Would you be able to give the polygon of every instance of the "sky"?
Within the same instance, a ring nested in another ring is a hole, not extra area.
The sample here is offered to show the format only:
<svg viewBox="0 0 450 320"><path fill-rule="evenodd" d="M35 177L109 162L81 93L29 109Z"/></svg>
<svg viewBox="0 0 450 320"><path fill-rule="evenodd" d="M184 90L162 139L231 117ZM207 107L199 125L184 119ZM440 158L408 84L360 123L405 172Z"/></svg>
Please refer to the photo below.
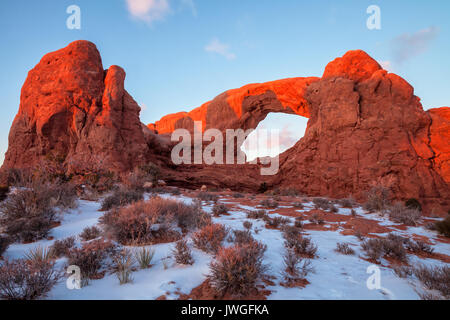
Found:
<svg viewBox="0 0 450 320"><path fill-rule="evenodd" d="M105 69L112 65L119 65L127 71L126 88L142 108L141 121L149 124L169 113L191 110L227 90L251 83L269 81L288 77L321 76L327 63L349 50L363 49L390 71L400 75L413 85L425 109L450 105L450 94L448 78L450 67L448 56L450 49L450 1L388 0L321 0L313 1L291 0L100 0L2 0L0 6L0 38L2 42L0 53L0 90L2 99L0 110L0 164L6 151L9 129L19 106L21 88L29 70L35 66L44 54L65 47L72 41L81 39L93 41L100 51ZM292 137L300 137L304 131L305 119L285 118L277 115L269 123ZM80 29L69 29L66 22L70 15L66 9L73 4L80 8ZM380 7L380 29L369 29L366 22L372 14L366 11L371 4Z"/></svg>

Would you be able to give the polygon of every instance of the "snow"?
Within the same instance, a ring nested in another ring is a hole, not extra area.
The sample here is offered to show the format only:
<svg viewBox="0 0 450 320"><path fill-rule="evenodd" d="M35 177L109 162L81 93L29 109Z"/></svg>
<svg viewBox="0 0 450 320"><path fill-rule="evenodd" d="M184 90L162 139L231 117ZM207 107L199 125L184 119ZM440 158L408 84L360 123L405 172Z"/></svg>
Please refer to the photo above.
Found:
<svg viewBox="0 0 450 320"><path fill-rule="evenodd" d="M360 246L361 242L355 236L346 236L341 234L342 229L334 230L308 230L304 232L318 246L317 257L311 260L314 271L307 275L309 283L305 288L286 288L280 285L282 278L284 246L284 239L280 230L266 229L263 220L247 219L247 211L258 210L258 206L240 205L238 199L221 198L220 202L238 204L227 215L212 218L214 222L223 224L230 229L244 230L243 221L252 221L252 233L255 239L267 245L264 262L269 267L268 274L274 277L274 285L265 287L272 292L267 299L379 299L419 299L420 283L413 279L403 279L396 276L384 259L379 267L381 278L381 285L379 289L369 290L366 283L370 275L367 270L372 264L365 260ZM175 243L148 246L156 252L150 269L136 271L132 273L133 283L120 285L116 275L107 273L103 279L90 281L89 285L79 290L67 290L65 280L60 281L49 294L47 299L64 300L85 299L89 300L116 299L155 299L164 295L168 299L177 299L180 293L188 294L203 282L209 271L209 265L213 257L194 248L188 234L189 243L195 262L192 266L179 266L172 259L168 259ZM100 202L80 201L79 207L64 214L61 225L51 230L50 235L54 240L44 240L29 244L12 244L4 254L5 258L14 259L21 258L29 250L37 246L48 247L55 241L80 234L84 228L96 225L104 213L99 211ZM450 255L450 244L439 242L436 233L421 227L409 227L405 230L395 229L397 234L408 237L414 234L429 237L436 252ZM384 216L376 213L367 213L361 208L355 208L356 213L367 219L375 220L381 225L393 228L397 225ZM441 261L433 259L422 259L412 255L408 255L412 265L423 263L427 265L445 265ZM335 251L337 242L348 243L355 251L355 255L344 255ZM181 201L190 205L194 200L184 195L175 196L163 193L162 197ZM314 205L310 202L304 204L305 208L301 210L292 209L298 212L303 212L313 209ZM210 214L214 204L203 202L203 209ZM338 208L340 215L351 215L351 209ZM57 266L62 267L66 265L66 258L57 260ZM292 224L295 218L289 218ZM281 206L285 208L293 208L290 206ZM280 214L272 213L272 217ZM225 241L224 245L231 245Z"/></svg>

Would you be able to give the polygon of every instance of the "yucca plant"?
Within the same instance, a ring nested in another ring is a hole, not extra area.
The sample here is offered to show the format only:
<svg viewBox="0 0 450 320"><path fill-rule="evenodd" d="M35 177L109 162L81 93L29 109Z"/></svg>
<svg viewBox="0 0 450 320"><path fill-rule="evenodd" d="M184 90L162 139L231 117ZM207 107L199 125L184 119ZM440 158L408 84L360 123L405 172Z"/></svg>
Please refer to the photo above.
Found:
<svg viewBox="0 0 450 320"><path fill-rule="evenodd" d="M49 248L38 245L34 248L29 250L25 255L25 259L30 261L37 262L48 262L55 258L53 251Z"/></svg>
<svg viewBox="0 0 450 320"><path fill-rule="evenodd" d="M148 249L144 247L139 250L135 252L134 256L139 265L141 269L146 269L151 267L151 262L154 256L155 252L153 249Z"/></svg>
<svg viewBox="0 0 450 320"><path fill-rule="evenodd" d="M131 275L133 270L133 266L135 261L132 254L129 250L125 249L124 250L114 257L114 266L115 272L119 281L121 285L132 282L132 280L133 280Z"/></svg>

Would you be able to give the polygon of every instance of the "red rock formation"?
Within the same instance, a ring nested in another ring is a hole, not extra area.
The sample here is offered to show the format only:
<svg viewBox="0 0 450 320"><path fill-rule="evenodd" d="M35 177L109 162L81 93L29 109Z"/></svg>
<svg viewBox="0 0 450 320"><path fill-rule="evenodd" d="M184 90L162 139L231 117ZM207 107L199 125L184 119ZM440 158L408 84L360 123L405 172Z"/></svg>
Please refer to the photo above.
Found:
<svg viewBox="0 0 450 320"><path fill-rule="evenodd" d="M415 96L413 87L400 77L382 69L378 63L362 50L350 51L327 65L322 78L293 78L261 84L254 84L225 92L201 108L201 118L185 112L170 125L165 124L165 128L191 128L193 121L202 119L205 128L232 129L240 128L245 129L254 128L270 112L294 113L310 118L305 135L295 146L281 155L280 172L269 182L273 185L296 187L308 195L339 197L354 196L363 200L366 191L374 184L387 184L397 199L418 198L426 205L440 203L444 208L450 206L449 179L449 128L450 124L448 108L433 109L425 113L419 99ZM220 181L230 173L224 169L214 167L215 179ZM211 182L205 177L198 184ZM263 180L255 178L254 184ZM166 121L174 119L169 116Z"/></svg>
<svg viewBox="0 0 450 320"><path fill-rule="evenodd" d="M292 78L260 84L253 84L225 92L194 110L167 116L153 124L146 126L139 121L140 108L124 88L125 71L114 65L104 72L100 56L94 44L84 41L77 41L65 48L45 56L29 74L22 89L20 107L10 132L9 145L2 168L18 168L32 166L51 153L63 158L69 170L76 171L101 166L118 171L125 171L156 157L165 162L164 173L168 182L189 187L198 187L204 184L227 188L255 190L263 180L273 186L292 186L309 195L337 197L345 197L351 194L360 199L373 184L388 184L397 199L416 198L429 207L437 205L446 210L450 207L450 116L449 108L433 109L425 112L410 85L403 79L382 69L379 64L363 51L351 51L327 65L322 78ZM295 146L280 156L280 172L271 178L258 176L259 167L250 165L173 166L169 158L170 151L168 137L154 133L169 133L178 128L193 129L193 121L201 121L204 129L252 129L271 112L281 112L310 117L305 135Z"/></svg>
<svg viewBox="0 0 450 320"><path fill-rule="evenodd" d="M435 161L435 168L447 183L450 183L450 107L443 107L441 108L431 109L427 111L431 115L432 124L430 128L430 145L435 154L434 163Z"/></svg>
<svg viewBox="0 0 450 320"><path fill-rule="evenodd" d="M238 89L233 89L225 92L217 97L212 101L206 103L190 112L182 112L166 116L153 124L148 125L152 130L156 130L160 134L173 132L176 128L182 128L193 129L193 121L201 121L203 130L211 128L215 128L223 130L228 129L253 129L271 112L279 112L295 114L302 116L309 117L309 113L304 96L304 92L307 86L311 83L319 79L312 77L310 78L293 78L274 81L265 83L251 84Z"/></svg>
<svg viewBox="0 0 450 320"><path fill-rule="evenodd" d="M124 89L125 72L119 67L113 66L104 72L100 55L95 45L86 41L75 41L65 48L45 55L35 68L30 71L21 92L20 108L11 128L9 138L9 148L5 156L3 168L19 168L32 166L49 153L54 153L63 158L69 168L79 169L95 165L101 165L110 169L119 171L128 170L138 163L143 162L148 148L139 118L140 108L130 95Z"/></svg>
<svg viewBox="0 0 450 320"><path fill-rule="evenodd" d="M315 195L326 195L334 197L345 197L351 194L360 199L364 198L364 194L372 185L381 184L389 185L396 199L418 198L424 203L438 203L447 208L450 204L449 185L442 174L446 169L445 163L436 169L435 163L448 161L448 141L440 131L448 131L449 122L437 112L431 111L432 118L439 118L433 126L429 115L423 109L411 86L403 79L396 75L388 73L366 54L360 51L353 51L330 63L326 68L323 78L308 87L305 95L311 115L305 135L294 147L281 156L281 170L274 183L296 186L308 194ZM440 157L436 156L436 150L442 150Z"/></svg>

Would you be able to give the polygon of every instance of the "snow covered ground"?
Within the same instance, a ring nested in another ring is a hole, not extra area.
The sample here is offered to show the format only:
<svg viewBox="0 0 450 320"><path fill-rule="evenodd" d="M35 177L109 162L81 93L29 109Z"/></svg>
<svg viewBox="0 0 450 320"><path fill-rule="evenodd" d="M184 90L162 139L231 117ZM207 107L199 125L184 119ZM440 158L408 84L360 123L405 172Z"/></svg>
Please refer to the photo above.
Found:
<svg viewBox="0 0 450 320"><path fill-rule="evenodd" d="M240 200L229 197L221 197L219 201L233 206L228 215L213 218L214 223L221 223L233 230L244 230L243 221L252 221L252 233L255 239L267 245L264 262L269 267L268 274L274 279L272 284L266 285L266 289L271 292L267 299L420 299L419 293L423 290L421 283L413 279L402 279L395 275L388 262L383 259L381 264L375 266L380 275L380 288L368 289L367 281L373 274L372 264L364 258L364 253L361 249L361 241L352 235L344 235L341 223L335 228L319 230L305 230L304 234L311 238L318 248L317 257L311 260L314 271L307 276L309 283L306 287L287 288L280 285L282 278L284 246L282 231L275 229L266 229L264 221L247 219L247 211L260 209L257 205L240 204ZM46 299L156 299L164 295L166 299L177 299L182 294L188 294L196 287L202 284L209 271L209 264L213 257L193 247L191 239L189 241L195 262L192 266L179 266L169 257L175 243L162 244L150 246L155 252L151 268L137 271L132 274L133 282L121 286L115 274L107 274L101 280L92 280L89 285L78 290L68 290L64 278L55 286ZM51 231L52 240L44 240L29 244L12 244L3 256L12 259L21 258L29 250L37 246L50 247L54 241L81 234L84 228L96 225L103 212L99 212L100 202L80 201L78 208L65 213L60 225ZM422 227L409 227L402 229L395 229L396 224L378 214L368 214L361 208L355 208L356 213L367 219L376 221L380 226L391 227L398 234L411 238L415 235L427 237L433 245L435 252L450 256L450 244L439 240L437 234ZM422 263L429 265L445 265L441 260L420 258L414 255L408 255L411 264ZM335 251L337 242L348 243L355 251L355 255L344 255ZM304 203L304 208L300 210L288 205L279 206L284 210L291 210L300 214L313 209L314 205L310 203ZM164 193L163 197L191 203L192 199L187 195L173 196ZM339 208L337 215L351 216L350 209ZM57 260L57 266L61 268L66 266L66 258ZM204 210L210 213L213 205L204 203ZM271 217L278 215L277 210L271 210Z"/></svg>

